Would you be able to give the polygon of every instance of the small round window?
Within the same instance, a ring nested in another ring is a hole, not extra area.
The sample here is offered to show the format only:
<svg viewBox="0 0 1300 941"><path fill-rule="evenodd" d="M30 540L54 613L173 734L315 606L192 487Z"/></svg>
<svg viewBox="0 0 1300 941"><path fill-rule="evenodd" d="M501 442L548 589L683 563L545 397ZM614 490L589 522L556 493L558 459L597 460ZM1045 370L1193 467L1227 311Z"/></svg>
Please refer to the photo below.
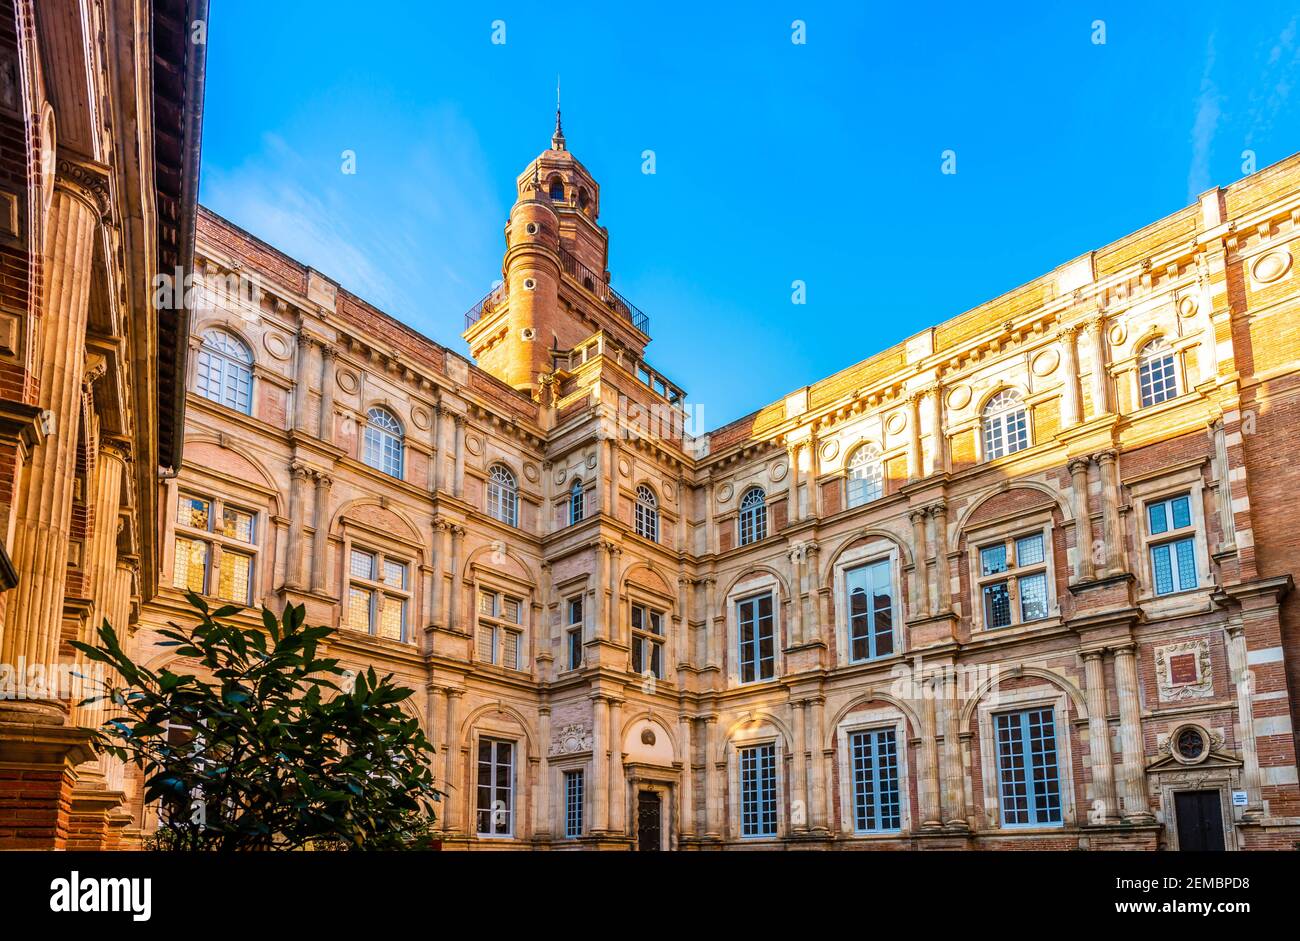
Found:
<svg viewBox="0 0 1300 941"><path fill-rule="evenodd" d="M1176 759L1184 763L1191 764L1199 762L1205 758L1209 750L1209 740L1204 730L1197 725L1185 725L1174 731L1172 738L1172 752Z"/></svg>
<svg viewBox="0 0 1300 941"><path fill-rule="evenodd" d="M531 235L535 235L538 231L538 225L532 222L526 223L526 230L527 234Z"/></svg>
<svg viewBox="0 0 1300 941"><path fill-rule="evenodd" d="M523 285L524 289L531 291L536 289L536 283L534 279L528 278L524 280Z"/></svg>

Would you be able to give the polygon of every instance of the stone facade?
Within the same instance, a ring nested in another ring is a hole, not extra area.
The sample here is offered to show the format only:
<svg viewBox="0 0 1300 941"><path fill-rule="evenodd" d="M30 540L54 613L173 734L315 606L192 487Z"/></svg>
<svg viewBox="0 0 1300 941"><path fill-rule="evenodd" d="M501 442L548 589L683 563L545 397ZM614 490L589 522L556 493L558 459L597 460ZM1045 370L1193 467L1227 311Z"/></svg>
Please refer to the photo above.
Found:
<svg viewBox="0 0 1300 941"><path fill-rule="evenodd" d="M117 846L133 821L122 809L127 786L120 763L90 754L87 729L104 721L103 707L80 704L93 693L93 672L78 662L71 641L89 641L105 619L127 632L158 585L158 469L179 467L187 313L182 290L159 298L160 275L183 278L192 260L204 44L195 39L207 13L205 3L165 0L151 3L0 0L0 848L94 849Z"/></svg>
<svg viewBox="0 0 1300 941"><path fill-rule="evenodd" d="M649 327L640 311L610 288L598 186L570 153L558 124L552 144L519 178L500 286L468 313L465 336L478 365L406 328L342 287L206 210L198 218L201 299L192 326L184 467L159 487L162 591L142 612L137 644L185 610L178 584L256 604L305 603L311 620L341 627L330 647L346 664L391 672L418 691L409 706L438 750L437 775L448 795L439 822L446 848L1176 848L1193 833L1229 848L1290 848L1300 836L1295 724L1300 666L1300 618L1291 592L1297 552L1295 417L1300 416L1300 280L1300 156L1261 171L1171 216L720 429L693 435L685 394L644 361Z"/></svg>

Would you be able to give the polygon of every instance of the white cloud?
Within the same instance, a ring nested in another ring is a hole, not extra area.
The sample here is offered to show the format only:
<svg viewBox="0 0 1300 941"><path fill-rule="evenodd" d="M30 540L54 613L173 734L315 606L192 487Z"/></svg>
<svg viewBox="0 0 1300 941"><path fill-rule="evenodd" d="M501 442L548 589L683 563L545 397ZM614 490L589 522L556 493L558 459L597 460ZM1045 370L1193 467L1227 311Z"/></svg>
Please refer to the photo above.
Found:
<svg viewBox="0 0 1300 941"><path fill-rule="evenodd" d="M1222 113L1220 93L1212 77L1215 58L1215 34L1211 32L1207 45L1206 63L1203 71L1191 135L1192 157L1188 175L1188 203L1194 202L1201 193L1211 187L1211 177L1209 165L1215 136Z"/></svg>

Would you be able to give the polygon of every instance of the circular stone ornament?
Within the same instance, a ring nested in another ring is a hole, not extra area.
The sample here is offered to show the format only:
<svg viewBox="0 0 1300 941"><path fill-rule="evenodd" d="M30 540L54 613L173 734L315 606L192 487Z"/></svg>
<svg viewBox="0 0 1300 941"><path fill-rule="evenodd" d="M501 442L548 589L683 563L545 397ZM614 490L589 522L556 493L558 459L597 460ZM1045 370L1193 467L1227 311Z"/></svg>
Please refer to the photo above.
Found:
<svg viewBox="0 0 1300 941"><path fill-rule="evenodd" d="M1179 313L1182 317L1187 318L1194 316L1197 312L1199 308L1199 302L1195 295L1191 294L1184 294L1177 302L1176 307Z"/></svg>
<svg viewBox="0 0 1300 941"><path fill-rule="evenodd" d="M264 335L263 344L268 353L273 357L279 360L288 360L290 353L290 349L287 339L281 334L274 332L268 332Z"/></svg>
<svg viewBox="0 0 1300 941"><path fill-rule="evenodd" d="M829 461L834 459L839 454L840 446L838 440L830 440L823 444L821 450L821 456L823 460Z"/></svg>
<svg viewBox="0 0 1300 941"><path fill-rule="evenodd" d="M890 415L886 422L886 429L888 433L897 435L902 432L907 426L907 419L905 413L901 411L897 411Z"/></svg>
<svg viewBox="0 0 1300 941"><path fill-rule="evenodd" d="M968 385L962 384L954 386L948 391L947 402L948 407L955 410L959 410L966 407L972 399L972 390Z"/></svg>
<svg viewBox="0 0 1300 941"><path fill-rule="evenodd" d="M1252 264L1251 271L1256 281L1267 284L1280 280L1289 271L1292 261L1290 254L1284 251L1272 251L1260 257Z"/></svg>
<svg viewBox="0 0 1300 941"><path fill-rule="evenodd" d="M351 394L355 393L359 387L357 375L349 370L339 369L336 374L336 382L340 389L346 393Z"/></svg>
<svg viewBox="0 0 1300 941"><path fill-rule="evenodd" d="M1031 368L1034 374L1040 378L1049 376L1056 371L1060 361L1059 353L1054 349L1047 349L1038 353L1032 361Z"/></svg>

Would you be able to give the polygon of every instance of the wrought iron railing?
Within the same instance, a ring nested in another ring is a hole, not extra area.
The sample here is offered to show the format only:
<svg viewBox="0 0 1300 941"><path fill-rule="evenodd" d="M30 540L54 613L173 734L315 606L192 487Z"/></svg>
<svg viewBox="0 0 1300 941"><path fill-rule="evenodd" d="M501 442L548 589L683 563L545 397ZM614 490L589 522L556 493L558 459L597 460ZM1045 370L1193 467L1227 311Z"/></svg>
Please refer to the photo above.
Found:
<svg viewBox="0 0 1300 941"><path fill-rule="evenodd" d="M630 322L635 329L649 337L649 325L648 316L611 287L603 278L577 260L571 253L561 248L559 253L562 271L612 311ZM489 315L506 301L507 289L504 283L490 291L465 313L465 330L469 329L485 315Z"/></svg>
<svg viewBox="0 0 1300 941"><path fill-rule="evenodd" d="M465 313L465 329L467 330L486 314L489 314L504 302L507 296L507 286L503 283L495 287L477 303Z"/></svg>
<svg viewBox="0 0 1300 941"><path fill-rule="evenodd" d="M600 276L577 260L570 252L560 248L561 269L585 289L612 310L629 321L640 332L648 336L648 316L616 291Z"/></svg>

